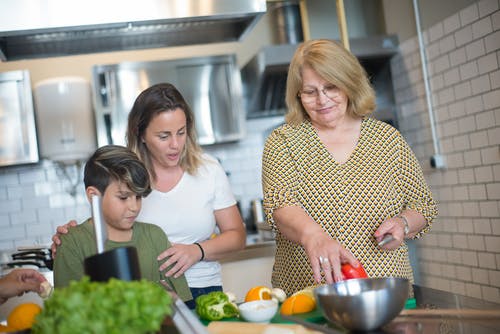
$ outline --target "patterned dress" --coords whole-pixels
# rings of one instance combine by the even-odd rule
[[[410,265],[407,246],[404,242],[397,250],[383,251],[377,245],[373,234],[383,221],[399,214],[405,209],[412,209],[422,214],[428,222],[417,238],[429,230],[433,219],[437,213],[436,204],[426,183],[419,163],[401,134],[388,124],[367,117],[362,120],[360,139],[347,162],[340,164],[333,159],[310,122],[306,121],[295,127],[285,124],[274,130],[267,139],[263,155],[262,177],[264,196],[264,207],[267,221],[276,232],[277,247],[272,277],[272,286],[282,288],[288,295],[301,289],[315,284],[311,267],[305,251],[302,246],[290,241],[277,229],[272,217],[273,210],[289,206],[300,206],[330,235],[353,253],[362,263],[370,277],[406,277],[413,283],[413,273]]]

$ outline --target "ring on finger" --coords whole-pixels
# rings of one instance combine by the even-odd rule
[[[329,265],[329,261],[328,258],[327,258],[320,256],[319,259],[320,264],[328,263]]]

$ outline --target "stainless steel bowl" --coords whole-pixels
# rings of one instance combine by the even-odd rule
[[[331,323],[339,325],[351,330],[372,330],[380,327],[386,324],[396,317],[403,308],[408,297],[409,289],[409,280],[402,278],[374,278],[352,279],[318,287],[314,291],[315,298],[323,314]]]

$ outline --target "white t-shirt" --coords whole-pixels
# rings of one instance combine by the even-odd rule
[[[203,154],[204,163],[198,170],[197,175],[191,175],[185,172],[177,185],[167,193],[154,190],[142,201],[142,208],[137,220],[158,225],[165,231],[171,243],[177,243],[190,244],[207,240],[215,232],[216,226],[214,211],[235,205],[236,201],[230,187],[229,181],[221,165],[211,156]],[[189,286],[197,288],[222,284],[220,264],[216,261],[203,261],[196,263],[184,273]]]

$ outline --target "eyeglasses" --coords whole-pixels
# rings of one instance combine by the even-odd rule
[[[322,92],[328,99],[332,99],[337,98],[340,94],[340,90],[337,86],[333,85],[328,85],[319,90],[317,89],[310,89],[310,88],[299,91],[298,96],[302,101],[304,103],[311,103],[316,102],[317,98],[318,98],[320,93],[318,92]]]

